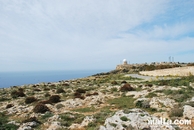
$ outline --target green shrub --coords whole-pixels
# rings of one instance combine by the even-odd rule
[[[53,116],[53,113],[49,112],[47,112],[40,118],[45,119]]]
[[[185,93],[186,94],[174,94],[172,98],[176,101],[178,102],[182,102],[187,100],[187,99],[191,97],[189,95]]]
[[[61,120],[61,124],[64,126],[70,127],[69,126],[74,123],[75,123],[79,124],[83,121],[84,117],[83,115],[79,114],[68,113],[64,113],[60,115]]]
[[[128,121],[129,119],[125,116],[123,116],[119,118],[123,121]]]
[[[9,122],[8,118],[4,113],[0,113],[0,130],[17,130],[18,128],[19,127],[13,124],[6,124]]]
[[[58,109],[63,108],[65,106],[62,104],[57,104],[56,107]]]
[[[9,100],[8,98],[4,97],[0,97],[0,102],[4,101]]]
[[[131,98],[133,97],[129,97],[125,96],[127,97],[121,97],[107,100],[109,101],[107,102],[111,105],[113,105],[117,108],[120,109],[123,108],[121,109],[126,108],[134,108],[135,107],[134,102],[135,99]]]

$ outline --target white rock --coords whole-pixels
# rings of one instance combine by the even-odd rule
[[[147,129],[156,130],[174,130],[176,129],[172,126],[167,124],[148,124],[148,120],[159,120],[158,118],[150,115],[146,112],[140,109],[138,109],[134,108],[136,109],[131,109],[128,113],[124,113],[122,110],[118,111],[111,117],[106,119],[104,126],[100,126],[100,130],[125,130],[127,129],[123,126],[127,126],[133,130]],[[121,117],[124,117],[128,119],[129,120],[125,120],[127,121],[121,119]]]
[[[175,101],[172,99],[165,97],[153,97],[150,101],[150,107],[153,108],[162,108],[162,104],[163,105],[168,108],[173,108],[175,104]]]
[[[191,101],[194,101],[194,97],[192,97]]]
[[[46,129],[48,130],[54,130],[62,128],[61,123],[57,121],[53,122],[51,122],[51,126],[50,124],[49,128]]]
[[[38,125],[38,123],[37,123],[33,121],[34,122],[30,122],[24,123],[17,129],[20,130],[30,130],[34,127]]]
[[[78,98],[74,99],[69,99],[63,102],[61,102],[62,106],[63,104],[65,108],[71,108],[80,107],[84,105],[84,101],[81,99]]]
[[[190,105],[186,105],[182,108],[184,108],[183,115],[183,117],[186,117],[190,119],[194,118],[194,107],[188,106]]]
[[[143,97],[146,95],[147,95],[148,91],[146,90],[142,90],[144,91],[131,91],[126,93],[126,96],[129,96],[134,95],[134,98],[138,98]]]

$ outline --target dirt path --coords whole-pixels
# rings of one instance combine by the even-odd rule
[[[191,67],[179,67],[175,68],[165,69],[150,71],[141,71],[140,73],[141,75],[152,76],[170,76],[168,75],[173,76],[185,76],[194,75],[194,66],[189,66]]]
[[[154,76],[147,76],[136,74],[128,74],[125,76],[130,76],[134,78],[137,78],[142,79],[146,81],[153,80],[164,80],[171,79],[174,77],[166,77],[160,76],[162,77]]]

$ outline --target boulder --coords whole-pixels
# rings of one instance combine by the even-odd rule
[[[34,121],[32,122],[23,123],[18,129],[19,130],[32,130],[34,126],[35,128],[38,124],[38,123]]]
[[[163,107],[163,105],[168,108],[173,108],[175,104],[175,100],[165,97],[153,97],[150,101],[150,107],[153,108],[159,109]]]
[[[194,107],[188,106],[190,105],[186,105],[182,108],[184,108],[183,113],[183,117],[190,119],[194,118]]]
[[[61,123],[57,121],[53,121],[55,122],[51,122],[50,126],[46,129],[48,130],[51,130],[62,129]]]

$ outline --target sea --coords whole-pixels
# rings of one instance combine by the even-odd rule
[[[13,86],[17,86],[33,84],[45,82],[45,83],[50,82],[57,82],[63,80],[67,80],[81,78],[93,75],[98,73],[107,72],[111,70],[65,70],[63,71],[34,71],[16,72],[0,72],[0,88],[7,88]]]

